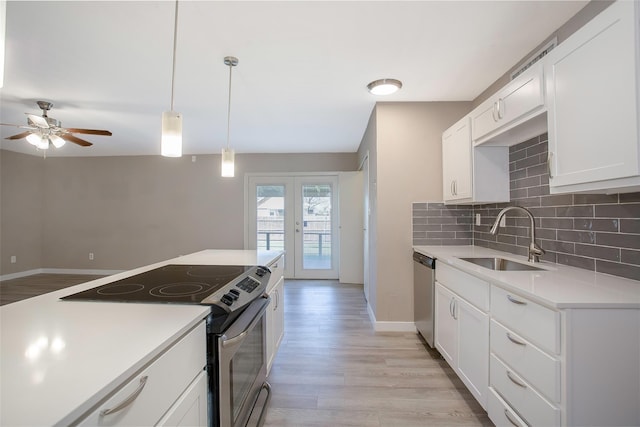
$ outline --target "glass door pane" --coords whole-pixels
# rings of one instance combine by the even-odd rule
[[[285,212],[285,185],[256,185],[256,192],[257,233],[257,250],[284,250]]]
[[[319,185],[305,184],[302,186],[303,206],[303,213],[302,217],[303,223],[303,269],[324,270],[332,270],[332,190],[331,185],[325,184]]]

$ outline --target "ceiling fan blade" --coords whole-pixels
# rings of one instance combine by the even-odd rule
[[[60,136],[60,137],[69,142],[71,142],[84,147],[92,146],[93,144],[87,141],[80,138],[78,138],[70,134],[65,134]]]
[[[98,135],[111,136],[112,134],[110,131],[106,130],[83,129],[77,128],[65,128],[66,131],[70,133],[76,133],[85,134]]]
[[[25,138],[32,133],[31,131],[27,131],[11,136],[7,137],[4,139],[11,140],[15,140]]]
[[[50,128],[49,124],[45,118],[43,117],[31,114],[27,114],[28,118],[32,124],[38,127],[43,128]]]

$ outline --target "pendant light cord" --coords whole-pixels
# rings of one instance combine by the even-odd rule
[[[175,75],[176,60],[177,42],[177,36],[178,14],[178,0],[176,0],[175,5],[174,37],[173,44],[172,70],[171,91],[171,111],[175,110],[174,109],[174,97]]]
[[[228,105],[228,113],[227,134],[227,142],[226,146],[227,150],[229,149],[230,131],[230,124],[231,104],[231,100],[232,78],[232,74],[233,64],[229,64],[229,84]]]

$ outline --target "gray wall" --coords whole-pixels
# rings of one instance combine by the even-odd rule
[[[220,155],[198,155],[194,163],[191,156],[173,159],[158,156],[88,157],[79,158],[59,157],[44,159],[6,151],[2,151],[3,163],[12,165],[2,169],[3,198],[2,209],[2,275],[37,268],[127,269],[207,248],[222,249],[242,249],[244,240],[244,174],[252,172],[304,172],[356,170],[356,153],[316,154],[237,154],[236,159],[236,178],[220,178]],[[27,219],[20,217],[11,202],[17,194],[39,206],[41,215]],[[33,249],[24,254],[25,264],[8,264],[8,256],[23,247],[25,233],[33,234]],[[24,188],[22,163],[33,164],[36,183]],[[96,256],[92,262],[87,258],[90,251]],[[5,187],[12,190],[5,198]]]
[[[370,159],[370,195],[372,214],[372,223],[370,229],[370,239],[376,250],[375,259],[371,260],[375,273],[370,279],[370,289],[375,289],[375,301],[369,301],[377,321],[413,322],[413,267],[411,259],[412,232],[411,227],[412,201],[442,198],[441,133],[460,117],[470,110],[470,102],[417,102],[413,103],[377,103],[373,113],[375,120],[370,120],[369,127],[358,151],[359,160],[369,149]],[[375,137],[371,134],[375,125]]]
[[[18,271],[25,271],[40,268],[42,264],[43,206],[44,184],[44,160],[39,157],[31,156],[0,150],[0,274]],[[11,256],[16,256],[16,264],[10,264]],[[4,242],[13,242],[5,246]]]

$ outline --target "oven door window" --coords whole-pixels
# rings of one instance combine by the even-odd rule
[[[263,330],[263,319],[261,319],[254,329],[247,336],[240,346],[231,360],[230,367],[231,385],[231,403],[234,425],[245,401],[250,393],[255,382],[260,372],[264,365]]]

